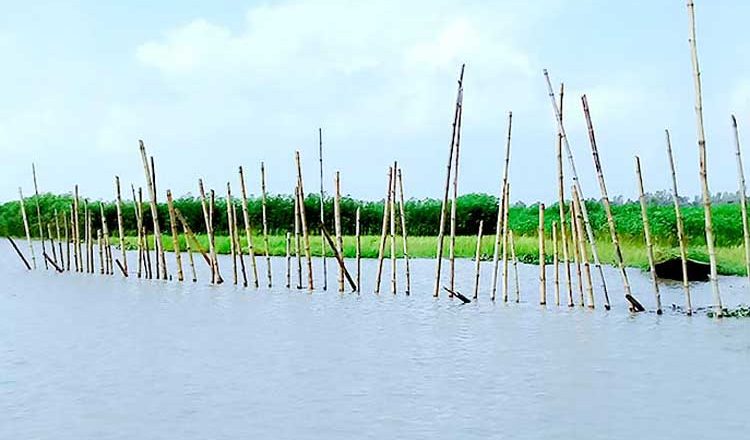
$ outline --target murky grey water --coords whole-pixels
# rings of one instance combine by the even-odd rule
[[[356,438],[567,438],[596,439],[740,437],[749,430],[750,320],[713,320],[702,316],[628,314],[622,301],[617,272],[608,270],[614,308],[610,311],[538,305],[537,267],[522,266],[522,304],[491,303],[488,299],[490,263],[484,266],[481,301],[467,305],[431,297],[433,260],[413,261],[413,295],[390,295],[387,280],[380,296],[372,294],[374,263],[365,261],[363,295],[334,293],[335,272],[329,259],[329,293],[292,290],[234,288],[225,259],[223,273],[230,283],[217,287],[208,286],[205,276],[196,285],[109,277],[22,271],[16,257],[4,249],[0,253],[0,439],[190,439],[285,438],[347,439]],[[722,278],[725,303],[748,302],[748,285],[743,278]],[[630,270],[634,290],[647,307],[654,304],[647,277]],[[458,289],[470,295],[474,263],[460,261]],[[679,286],[664,286],[664,304],[683,304]],[[707,285],[695,285],[694,305],[707,305],[712,299]],[[284,259],[273,259],[276,285],[284,286]]]

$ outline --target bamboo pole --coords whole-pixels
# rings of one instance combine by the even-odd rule
[[[399,189],[399,207],[401,226],[404,259],[405,261],[405,295],[410,295],[411,286],[410,279],[410,260],[408,248],[408,238],[406,222],[403,181],[401,168],[398,167],[397,174]]]
[[[177,277],[178,281],[183,282],[184,278],[179,240],[178,228],[174,205],[171,190],[167,190],[166,193],[172,239],[172,244],[177,270]],[[192,263],[192,255],[191,258],[191,265]],[[186,238],[186,242],[188,242],[187,237]]]
[[[544,73],[550,99],[558,124],[558,131],[561,137],[571,171],[572,182],[582,201],[584,198],[583,193],[578,176],[573,156],[564,126],[561,112],[558,106],[547,70],[545,68]],[[610,306],[609,296],[603,269],[599,257],[594,234],[589,219],[588,211],[584,202],[579,205],[582,216],[582,222],[585,227],[585,236],[591,248],[592,257],[601,282],[605,301],[604,309],[609,310]]]
[[[381,235],[379,247],[378,262],[378,267],[377,271],[375,293],[380,293],[381,278],[383,265],[383,261],[385,252],[386,238],[388,227],[388,211],[389,211],[392,181],[394,171],[392,167],[389,167],[388,178],[388,183],[386,195],[384,199]]]
[[[687,246],[683,220],[681,212],[674,160],[672,152],[669,130],[665,130],[667,153],[669,161],[672,180],[672,197],[674,205],[677,227],[677,231],[679,246],[682,269],[683,280],[683,289],[685,293],[686,305],[686,311],[688,315],[692,315],[692,309],[690,289],[687,268]]]
[[[158,216],[155,175],[155,170],[153,167],[153,157],[150,168],[143,140],[139,140],[139,146],[141,154],[147,186],[150,197],[150,204],[154,230],[155,246],[157,253],[157,271],[159,272],[157,276],[165,280],[167,279],[166,259],[163,250],[161,233]]]
[[[104,250],[103,241],[102,230],[97,228],[97,243],[99,258],[100,271],[100,275],[103,275],[105,272]]]
[[[201,202],[209,245],[209,252],[211,263],[210,263],[212,274],[211,283],[216,284],[221,284],[222,281],[219,272],[213,230],[212,211],[209,205],[206,195],[202,179],[199,179],[199,193],[201,198]]]
[[[195,266],[193,254],[192,247],[190,243],[190,235],[188,231],[188,227],[183,224],[183,231],[186,238],[186,249],[188,256],[189,263],[191,271],[192,279],[193,282],[197,282],[197,274]]]
[[[544,203],[539,203],[539,216],[538,214],[539,221],[538,229],[539,249],[539,281],[540,301],[540,305],[546,305],[546,276],[545,253],[544,215],[544,211],[545,207]]]
[[[571,202],[569,211],[571,228],[571,246],[576,272],[576,276],[579,304],[583,308],[585,305],[583,282],[581,263],[579,251],[579,242],[580,238],[578,236],[576,213],[574,207],[574,202],[571,194]]]
[[[266,197],[266,188],[265,169],[264,162],[261,162],[261,190],[262,216],[264,243],[264,250],[266,261],[268,288],[272,288],[272,270],[270,254],[270,248],[268,234]],[[307,237],[306,218],[303,210],[301,210],[303,230],[303,236]],[[301,167],[298,160],[298,179],[300,182],[300,192],[302,195],[302,186]],[[310,290],[312,290],[312,272],[310,272]],[[309,248],[309,237],[304,239],[308,248]],[[312,270],[311,261],[308,254],[309,269]],[[309,249],[307,251],[309,255]]]
[[[295,187],[295,195],[294,212],[295,220],[294,224],[295,230],[295,253],[297,264],[297,273],[298,277],[297,289],[302,289],[302,270],[301,249],[300,226],[299,189],[298,184]]]
[[[566,288],[568,295],[568,307],[574,307],[572,283],[572,274],[570,264],[570,256],[569,254],[565,211],[566,209],[564,182],[564,176],[562,156],[562,135],[558,132],[556,137],[557,169],[558,173],[559,213],[559,222],[561,235],[563,260],[565,265]],[[559,106],[561,117],[563,115],[564,91],[564,84],[560,83],[560,89]]]
[[[125,244],[124,229],[124,225],[122,211],[122,200],[119,176],[115,176],[116,198],[116,205],[118,224],[119,243],[121,251],[121,256],[124,276],[127,277],[128,273],[127,250]]]
[[[163,265],[161,257],[163,250],[163,238],[160,230],[157,238],[157,234],[154,234],[155,266],[157,274],[157,279],[161,278],[160,277],[161,271],[161,265],[166,269],[166,262],[164,258],[164,263]],[[151,181],[153,182],[154,190],[154,194],[158,194],[156,183],[156,175],[155,170],[154,157],[150,155],[150,163]],[[164,278],[166,281],[166,276]]]
[[[220,274],[217,252],[215,242],[215,231],[213,226],[214,222],[214,214],[216,211],[215,192],[212,188],[210,191],[209,222],[211,226],[209,239],[213,243],[214,253],[213,258],[215,267],[216,267],[217,284],[223,283],[224,281]]]
[[[174,210],[176,216],[182,225],[184,230],[187,237],[186,243],[192,240],[196,248],[203,258],[207,265],[211,268],[212,266],[212,262],[211,257],[207,254],[205,249],[202,246],[189,226],[187,221],[183,215],[177,207],[175,207]]]
[[[26,258],[18,247],[14,240],[9,236],[6,237],[21,260],[26,268],[30,271],[32,268]]]
[[[60,259],[60,266],[64,268],[65,266],[65,262],[63,250],[62,239],[60,227],[59,216],[57,209],[54,210],[55,221],[55,225],[58,248]]]
[[[465,65],[463,63],[460,73],[458,81],[456,102],[452,128],[452,132],[449,153],[444,191],[444,195],[441,207],[439,229],[437,240],[436,263],[436,272],[433,296],[438,298],[440,287],[440,283],[444,242],[446,208],[448,203],[451,172],[453,161],[453,155],[458,121],[461,111],[463,95],[463,80]],[[377,291],[379,291],[379,280],[378,287]]]
[[[36,269],[36,259],[33,244],[31,237],[29,224],[24,202],[24,198],[21,187],[19,187],[19,194],[20,208],[26,237],[29,248],[32,264],[33,269]]]
[[[458,182],[459,178],[460,152],[460,144],[462,120],[462,107],[459,112],[458,125],[456,133],[455,151],[454,156],[455,163],[454,163],[453,186],[451,206],[450,217],[450,241],[449,245],[450,273],[449,283],[450,287],[449,292],[449,297],[453,297],[453,293],[455,290],[455,256],[457,217]]]
[[[357,207],[355,214],[355,242],[356,274],[356,278],[357,292],[359,293],[361,290],[361,247],[360,214],[360,207]],[[407,272],[407,278],[408,276],[408,270]]]
[[[235,243],[235,248],[238,254],[240,265],[243,283],[243,287],[248,287],[247,273],[241,243],[240,236],[237,219],[237,208],[234,203],[232,206],[232,216],[234,236],[233,239]]]
[[[247,194],[244,176],[243,167],[239,166],[239,174],[242,198],[242,207],[245,232],[248,245],[248,251],[251,262],[253,277],[253,284],[255,288],[259,288],[259,283],[257,265],[254,246],[249,217],[247,198]]]
[[[230,183],[227,181],[227,194],[226,198],[227,218],[228,231],[230,244],[230,253],[232,260],[232,264],[233,284],[237,286],[238,282],[237,252],[235,247],[234,232],[234,223],[232,213],[232,201]]]
[[[693,0],[688,0],[687,5],[689,15],[690,29],[689,42],[690,46],[695,93],[695,107],[698,143],[700,162],[700,177],[705,220],[705,234],[710,266],[710,278],[714,300],[714,306],[717,310],[716,316],[721,317],[723,309],[719,288],[715,247],[711,209],[711,194],[708,185],[706,143],[703,119],[702,90],[696,39],[696,30],[694,6]]]
[[[742,160],[739,136],[737,121],[734,115],[731,115],[735,145],[738,175],[738,192],[740,203],[742,217],[746,272],[750,281],[750,229],[748,225],[747,202],[745,177],[744,176],[744,169]]]
[[[339,254],[343,256],[343,242],[341,222],[341,211],[340,202],[341,198],[340,189],[340,172],[336,170],[334,181],[335,194],[334,203],[334,219],[336,242],[336,249]],[[338,276],[338,292],[344,292],[344,267],[339,267]]]
[[[480,266],[481,260],[480,261],[481,253],[481,245],[483,224],[483,220],[480,220],[477,236],[475,258],[475,278],[473,299],[477,301],[479,290],[480,274],[481,264]]]
[[[319,128],[319,155],[320,187],[320,197],[319,201],[320,213],[320,224],[325,226],[324,196],[324,187],[323,178],[324,174],[323,167],[323,155],[322,132],[322,128]],[[327,291],[327,254],[325,240],[321,240],[321,253],[323,273],[323,290]],[[343,278],[339,283],[343,287]],[[342,287],[339,291],[343,291]],[[323,235],[321,229],[321,236]]]
[[[389,228],[390,232],[390,246],[391,268],[391,292],[395,295],[397,292],[397,285],[396,276],[397,272],[396,251],[395,231],[396,227],[395,216],[396,182],[396,171],[398,168],[397,162],[394,162],[391,181],[389,210],[390,224]]]
[[[74,238],[75,242],[74,247],[74,251],[76,262],[76,272],[83,272],[83,258],[81,244],[79,210],[79,200],[78,185],[74,185],[74,198],[73,200],[74,210],[72,214],[72,219],[74,234]]]
[[[500,191],[501,192],[498,204],[498,208],[495,239],[493,257],[493,272],[491,296],[491,300],[494,301],[496,296],[499,265],[499,251],[501,244],[501,238],[503,243],[507,243],[507,237],[503,234],[507,234],[507,228],[505,227],[506,211],[506,205],[505,201],[508,179],[511,140],[512,120],[512,112],[508,112],[508,128],[505,152],[505,162],[503,176]],[[504,251],[504,255],[507,255],[507,251]]]
[[[640,205],[644,231],[644,236],[646,245],[650,271],[655,297],[657,310],[656,311],[660,316],[662,313],[661,299],[657,279],[652,239],[651,240],[650,226],[647,211],[646,197],[644,191],[640,160],[638,156],[635,156],[636,171]]]
[[[574,184],[571,190],[574,203],[574,207],[576,219],[576,235],[578,239],[578,245],[580,257],[583,264],[586,285],[586,289],[588,297],[588,308],[594,308],[595,306],[593,288],[593,282],[591,276],[591,271],[587,253],[586,240],[584,236],[583,216],[582,211],[583,203]]]
[[[35,168],[35,164],[32,162],[32,172],[34,188],[35,198],[35,203],[37,215],[37,222],[39,234],[40,239],[42,247],[42,253],[46,255],[45,240],[42,226],[42,222],[41,211],[39,201],[40,196],[39,195]],[[46,259],[44,261],[45,265],[45,269],[49,269],[49,265]]]
[[[286,288],[289,289],[291,285],[291,252],[290,254],[291,246],[291,235],[289,231],[286,234]]]
[[[624,260],[621,249],[614,219],[611,211],[611,207],[605,182],[599,154],[589,107],[586,95],[583,95],[581,99],[589,136],[593,159],[601,192],[602,200],[609,228],[611,239],[615,249],[615,254],[616,260],[622,279],[624,291],[626,296],[632,296],[629,280],[625,269]]]
[[[61,273],[63,272],[62,268],[57,265],[49,256],[46,252],[42,254],[44,255],[43,256],[48,263],[52,265],[55,270],[59,273]]]
[[[92,273],[91,265],[90,244],[90,227],[89,214],[87,202],[84,198],[84,225],[85,231],[84,238],[86,253],[86,263],[85,265],[86,269],[86,273]]]
[[[554,279],[554,291],[555,305],[560,307],[560,278],[559,263],[558,240],[558,225],[556,221],[552,221],[552,233],[553,255]]]
[[[502,290],[503,302],[508,303],[508,250],[509,216],[510,183],[506,181],[502,199],[503,206],[502,223],[502,243],[503,249],[502,253],[503,263],[503,283]]]
[[[336,248],[336,244],[329,234],[324,225],[321,230],[322,230],[325,239],[329,244],[339,265],[339,266],[344,273],[346,279],[352,288],[352,292],[356,292],[357,286],[345,267],[343,257],[341,256]]]
[[[513,261],[514,277],[515,285],[516,303],[520,303],[520,283],[518,271],[518,260],[516,255],[514,237],[512,230],[509,233],[509,240],[510,244],[511,256]]]
[[[135,187],[131,183],[131,188],[133,200],[134,212],[135,217],[136,221],[137,237],[137,251],[138,253],[136,274],[137,278],[141,278],[142,274],[143,262],[142,231],[142,221],[140,215],[139,203],[136,197]]]
[[[299,205],[300,221],[301,226],[308,272],[308,290],[313,292],[314,288],[313,271],[310,244],[306,216],[303,176],[299,151],[295,151],[295,156],[297,168],[297,178],[299,190],[298,196],[300,201]],[[269,287],[270,285],[270,256],[269,259]],[[266,252],[268,256],[268,246],[266,246]],[[263,167],[261,167],[263,176],[264,176]],[[265,194],[265,189],[263,189],[263,194]],[[263,184],[263,188],[265,188],[265,184]]]
[[[152,265],[149,244],[148,232],[145,226],[143,228],[142,236],[144,243],[144,259],[146,271],[146,279],[153,279]]]
[[[71,250],[70,235],[67,217],[67,213],[63,210],[63,222],[64,234],[66,245],[66,270],[69,271],[71,270],[71,266],[70,262],[71,258]],[[72,204],[71,207],[72,209]]]
[[[113,267],[111,261],[111,251],[109,239],[109,231],[108,226],[104,212],[103,203],[99,202],[100,211],[100,215],[102,231],[102,235],[104,247],[105,265],[105,274],[114,274]]]
[[[56,264],[57,262],[57,253],[53,236],[51,223],[47,223],[47,234],[50,241],[51,248],[52,252],[52,259]]]

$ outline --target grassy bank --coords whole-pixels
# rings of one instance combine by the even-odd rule
[[[745,275],[744,250],[738,246],[719,246],[717,252],[719,274],[727,275]],[[628,266],[646,269],[648,265],[646,249],[642,242],[626,240],[621,243],[624,259]],[[408,242],[410,258],[435,258],[437,237],[410,237]],[[519,260],[528,263],[538,263],[538,238],[533,236],[516,236],[516,252]],[[456,256],[460,258],[474,258],[476,249],[476,237],[459,235],[456,239]],[[363,258],[376,258],[378,254],[380,237],[370,235],[361,237],[361,253]],[[602,239],[597,243],[601,259],[604,264],[615,264],[614,248],[610,241]],[[285,236],[269,236],[269,253],[274,256],[284,256],[286,252]],[[481,254],[484,260],[492,260],[494,245],[494,235],[482,237]],[[671,246],[657,245],[655,249],[657,260],[679,255],[679,249]],[[705,246],[690,246],[689,257],[707,262],[707,254]],[[344,257],[355,257],[355,238],[347,235],[344,239]],[[227,255],[230,251],[230,243],[227,236],[216,237],[217,252]],[[321,236],[310,236],[311,251],[314,256],[321,256]],[[262,237],[254,237],[255,253],[261,255],[265,253]],[[166,249],[172,251],[172,237],[164,235],[163,240]],[[548,254],[546,258],[548,264],[552,262],[551,250],[552,242],[548,239],[546,245]],[[206,235],[198,235],[198,240],[204,248],[208,250],[208,241]],[[137,241],[134,237],[127,237],[127,246],[134,249]],[[397,237],[397,254],[401,258],[403,249],[401,239]],[[185,236],[180,236],[180,248],[185,251]],[[242,238],[242,245],[246,250],[246,240]],[[294,243],[292,243],[292,253],[294,253]],[[387,245],[386,256],[390,249]],[[448,242],[446,238],[446,256]]]

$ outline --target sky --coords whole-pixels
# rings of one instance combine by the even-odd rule
[[[331,192],[335,170],[341,171],[342,192],[355,198],[380,199],[385,191],[387,168],[395,159],[403,169],[406,197],[440,197],[444,183],[458,71],[466,63],[459,192],[499,193],[508,111],[514,112],[510,174],[512,200],[531,203],[556,199],[555,121],[541,70],[548,69],[555,84],[564,81],[566,126],[586,197],[599,196],[580,98],[587,94],[610,196],[637,197],[633,155],[641,155],[647,192],[670,188],[663,129],[671,129],[681,193],[691,196],[700,193],[693,84],[688,40],[688,15],[684,1],[665,0],[609,2],[591,0],[354,2],[346,1],[128,1],[1,1],[0,39],[3,67],[0,71],[0,202],[18,198],[18,187],[32,193],[31,162],[36,163],[41,192],[67,193],[78,183],[81,193],[92,198],[114,199],[114,175],[125,184],[145,185],[137,141],[142,138],[156,161],[160,193],[170,188],[176,195],[196,194],[198,177],[222,194],[228,180],[237,185],[237,166],[245,166],[250,194],[260,192],[260,161],[266,163],[268,191],[289,194],[294,186],[294,150],[301,150],[307,192],[318,190],[318,126],[323,128],[325,187]],[[750,130],[750,39],[745,35],[750,2],[739,0],[697,1],[698,46],[702,72],[710,186],[712,191],[737,191],[737,176],[730,116],[736,113],[742,135]]]

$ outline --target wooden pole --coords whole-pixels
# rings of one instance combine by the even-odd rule
[[[195,267],[194,259],[193,254],[192,247],[190,243],[190,239],[187,227],[183,223],[183,231],[186,238],[186,249],[187,253],[192,276],[192,281],[197,283],[197,273]]]
[[[144,256],[146,272],[146,279],[153,279],[153,271],[150,252],[150,247],[148,233],[146,228],[144,225],[143,229],[142,236],[144,243],[143,247],[144,249]]]
[[[56,264],[57,262],[57,253],[53,236],[51,223],[47,223],[47,235],[50,241],[50,243],[52,254],[52,259]]]
[[[69,227],[67,217],[66,211],[63,211],[63,222],[64,234],[66,246],[66,270],[69,271],[71,270],[71,266],[70,262],[71,258],[71,248]],[[71,207],[72,210],[72,204]]]
[[[625,269],[624,260],[621,249],[614,219],[611,211],[611,207],[605,182],[592,121],[586,95],[583,95],[581,99],[589,136],[593,159],[601,192],[602,200],[609,228],[611,239],[615,249],[615,254],[616,260],[622,279],[624,291],[626,296],[632,296],[629,280]]]
[[[573,199],[576,219],[576,235],[578,239],[578,243],[580,258],[583,264],[586,284],[586,289],[588,296],[588,307],[593,308],[595,307],[593,288],[593,282],[591,276],[590,266],[587,253],[586,240],[584,236],[583,218],[582,209],[583,203],[574,184],[571,190]]]
[[[58,273],[62,273],[63,271],[61,267],[57,265],[57,263],[49,257],[49,255],[45,252],[43,255],[45,259],[49,264],[53,266],[53,267]]]
[[[104,251],[102,229],[97,229],[97,243],[99,258],[100,271],[100,275],[104,275],[105,271]]]
[[[243,252],[241,244],[240,235],[237,218],[237,208],[234,203],[232,206],[232,216],[234,236],[233,239],[235,242],[235,248],[238,254],[240,265],[243,283],[243,287],[247,288],[248,284],[246,266],[244,260]]]
[[[323,225],[322,230],[325,239],[329,244],[339,265],[339,266],[344,273],[346,279],[349,283],[352,289],[352,292],[356,292],[357,287],[354,281],[346,269],[342,255],[337,251],[336,245],[324,226]]]
[[[516,255],[513,230],[509,231],[509,239],[511,255],[513,263],[515,286],[516,303],[520,303],[520,283],[518,271],[518,260]]]
[[[394,171],[392,167],[389,167],[388,178],[388,183],[386,195],[384,199],[382,223],[378,260],[378,267],[377,271],[375,293],[379,293],[380,291],[381,279],[385,249],[388,226],[388,214],[390,203],[391,190],[393,175]]]
[[[466,64],[462,65],[458,81],[458,88],[452,127],[452,131],[449,153],[444,191],[444,195],[441,207],[439,229],[437,240],[436,263],[436,272],[433,296],[438,297],[440,289],[440,283],[444,242],[446,209],[449,198],[449,190],[451,174],[451,170],[453,163],[453,155],[458,122],[461,111],[463,95],[463,77]],[[379,291],[379,283],[376,292]]]
[[[361,247],[360,214],[360,207],[358,206],[355,213],[355,247],[356,269],[356,278],[357,292],[361,292]]]
[[[561,137],[571,171],[571,177],[581,200],[584,199],[573,156],[563,123],[562,114],[559,109],[547,70],[543,71],[546,80],[549,96],[558,124],[558,131]],[[585,227],[586,238],[590,246],[594,264],[598,272],[601,283],[605,301],[605,309],[609,311],[610,307],[609,296],[603,269],[601,265],[594,235],[589,218],[588,211],[584,202],[579,205],[581,211],[583,224]]]
[[[212,266],[212,261],[210,257],[197,239],[195,235],[189,226],[187,221],[180,211],[176,206],[174,211],[177,218],[180,222],[187,237],[186,241],[188,245],[191,240],[196,248],[203,258],[207,265],[211,268]]]
[[[396,276],[397,272],[396,251],[395,232],[396,227],[395,216],[396,182],[396,171],[398,168],[397,162],[394,162],[391,181],[389,210],[390,224],[389,228],[390,232],[390,246],[391,268],[391,292],[395,295],[397,292]]]
[[[171,233],[172,235],[173,249],[177,270],[177,278],[181,283],[184,279],[179,240],[178,228],[174,205],[171,190],[167,190],[166,194],[169,216]],[[192,254],[190,257],[192,266]],[[189,241],[186,235],[186,242]],[[189,250],[189,243],[188,248]]]
[[[579,250],[579,240],[577,226],[577,220],[573,201],[572,199],[569,211],[571,228],[571,246],[576,272],[576,277],[579,300],[579,305],[584,308],[585,304],[582,271]]]
[[[210,191],[209,222],[211,226],[209,239],[213,243],[214,253],[213,258],[215,267],[216,267],[217,284],[223,283],[224,281],[220,274],[217,252],[215,242],[215,233],[213,225],[214,223],[214,214],[216,211],[215,196],[215,192],[212,188]]]
[[[300,223],[301,225],[308,271],[308,290],[313,292],[314,288],[313,271],[309,236],[308,232],[306,216],[303,176],[299,151],[295,151],[295,156],[297,168],[297,178],[299,190],[298,196],[300,201],[299,203]],[[269,287],[270,285],[270,256],[269,259]],[[268,256],[268,245],[266,251]],[[263,170],[261,175],[264,175]],[[265,195],[265,188],[263,192]]]
[[[502,252],[503,264],[503,283],[502,290],[503,302],[508,302],[508,259],[509,225],[509,215],[510,183],[506,181],[505,183],[505,187],[502,198],[503,207],[502,222],[502,244],[503,248]]]
[[[298,183],[295,187],[295,195],[294,210],[295,220],[294,224],[295,230],[295,253],[297,264],[297,279],[298,277],[297,289],[302,289],[302,273],[301,246],[300,227],[299,188]]]
[[[239,174],[242,198],[242,206],[243,216],[246,238],[248,245],[248,251],[251,262],[253,277],[253,284],[255,288],[259,287],[258,273],[256,260],[253,240],[250,223],[249,216],[247,198],[247,194],[244,176],[243,167],[239,166]]]
[[[161,274],[161,267],[163,266],[166,271],[166,263],[164,258],[164,263],[163,265],[161,257],[163,250],[163,238],[160,230],[157,238],[156,232],[154,235],[155,265],[156,270],[157,274],[157,279],[159,279]],[[150,155],[150,163],[151,181],[153,182],[154,190],[154,194],[158,194],[157,190],[154,157]],[[164,278],[166,281],[166,276]],[[156,221],[155,219],[152,220]]]
[[[405,261],[405,274],[406,278],[405,285],[405,295],[410,295],[410,260],[408,248],[408,238],[406,220],[403,181],[401,168],[398,167],[397,174],[399,189],[399,207],[401,226],[404,259]]]
[[[264,163],[261,161],[261,190],[262,216],[264,243],[264,250],[266,261],[268,288],[272,288],[272,270],[270,254],[270,248],[268,234],[266,195],[266,184]],[[306,237],[307,231],[304,210],[299,210],[302,216],[303,234]],[[301,169],[298,161],[298,179],[300,182],[300,192],[302,195],[302,184]],[[312,291],[312,274],[310,274],[310,288]],[[308,255],[309,265],[311,270],[311,262]],[[309,245],[309,238],[306,238],[305,241]]]
[[[574,307],[572,283],[572,274],[570,264],[570,258],[568,244],[566,221],[566,208],[564,184],[564,176],[562,156],[562,137],[558,129],[556,146],[557,158],[558,183],[559,205],[558,203],[559,212],[559,222],[561,235],[563,259],[565,266],[566,288],[568,295],[568,307]],[[560,89],[559,106],[561,117],[563,116],[564,90],[564,84],[560,83]]]
[[[538,229],[539,249],[539,281],[540,301],[540,305],[546,305],[546,276],[545,253],[544,213],[545,207],[544,203],[539,203],[539,216],[538,214],[539,221]]]
[[[690,29],[689,43],[691,50],[691,55],[695,93],[695,105],[698,145],[700,161],[700,178],[704,210],[706,243],[709,256],[710,272],[710,278],[714,300],[714,306],[717,311],[716,316],[721,317],[723,309],[719,288],[716,256],[711,209],[711,194],[708,185],[706,143],[703,119],[702,90],[696,39],[696,30],[694,6],[693,0],[688,0],[687,5],[689,15]]]
[[[452,297],[455,290],[455,257],[456,235],[457,220],[456,216],[458,193],[459,168],[460,162],[460,144],[462,120],[462,108],[460,108],[456,136],[454,159],[453,187],[452,196],[450,216],[450,241],[449,246],[450,272],[449,283],[450,287],[449,292],[449,297]]]
[[[136,197],[135,189],[133,184],[131,184],[131,188],[133,200],[134,212],[135,217],[136,221],[137,237],[137,249],[138,253],[136,274],[137,278],[141,278],[142,274],[143,260],[142,233],[142,221],[140,215],[139,203]]]
[[[655,267],[655,263],[653,245],[651,237],[649,221],[647,211],[647,206],[642,177],[640,161],[639,157],[635,156],[636,171],[640,205],[644,231],[644,236],[647,249],[647,253],[657,309],[656,310],[657,314],[662,314],[661,300]]]
[[[211,262],[212,278],[211,283],[216,284],[221,284],[222,280],[219,271],[213,231],[212,210],[207,199],[202,179],[199,179],[199,191],[201,199],[201,202],[208,239],[209,249],[209,253]]]
[[[323,178],[324,174],[323,167],[323,156],[322,133],[322,128],[319,128],[319,155],[320,187],[320,197],[319,201],[320,213],[320,221],[321,225],[325,225],[324,196],[324,187]],[[323,272],[323,290],[327,291],[327,254],[325,240],[321,240],[321,252]],[[343,279],[338,283],[343,286]],[[344,291],[342,286],[339,291]]]
[[[74,251],[76,262],[76,272],[83,272],[83,258],[81,244],[79,210],[79,200],[78,185],[74,185],[74,198],[73,203],[74,209],[72,215],[72,219],[74,234]]]
[[[32,162],[32,173],[34,186],[35,200],[36,209],[37,215],[37,221],[38,229],[42,247],[42,253],[45,254],[46,253],[44,233],[43,234],[41,211],[39,201],[39,197],[35,166]],[[45,269],[50,268],[46,259],[44,261],[45,265]]]
[[[746,273],[750,281],[750,229],[748,225],[747,202],[745,177],[744,176],[744,169],[742,160],[739,136],[737,121],[734,115],[731,115],[736,152],[737,167],[738,173],[738,195],[740,200],[740,204],[742,217],[745,257]]]
[[[230,183],[227,181],[227,194],[226,198],[227,218],[228,230],[230,245],[230,254],[232,259],[232,263],[233,285],[238,285],[237,251],[235,247],[234,232],[234,223],[232,213],[232,201]]]
[[[289,231],[286,234],[286,288],[289,289],[291,285],[291,252],[290,254],[291,246],[291,235]]]
[[[475,278],[473,299],[477,301],[479,290],[480,274],[481,264],[481,245],[483,224],[483,220],[480,220],[477,236],[476,248],[475,257]]]
[[[27,241],[28,243],[31,258],[33,269],[36,269],[36,262],[35,253],[31,237],[29,224],[24,202],[24,198],[21,187],[19,187],[19,197],[21,214]]]
[[[105,274],[114,274],[113,266],[111,258],[111,250],[110,245],[108,224],[104,212],[103,203],[99,202],[100,211],[100,215],[102,231],[102,237],[104,246],[105,266]]]
[[[683,289],[685,293],[686,305],[686,313],[692,316],[692,309],[690,289],[687,268],[687,246],[683,220],[681,212],[674,160],[672,152],[669,130],[665,130],[667,152],[670,166],[672,181],[672,197],[675,211],[677,227],[677,231],[682,268],[683,282]]]
[[[560,307],[560,278],[559,263],[558,240],[558,225],[556,221],[552,221],[552,233],[553,255],[554,279],[554,291],[555,305]]]
[[[500,197],[498,203],[498,207],[493,257],[493,272],[491,296],[491,300],[494,301],[496,296],[499,266],[499,256],[501,245],[501,238],[503,243],[507,243],[507,239],[504,235],[507,230],[504,225],[506,214],[505,212],[506,206],[505,202],[509,168],[511,139],[512,121],[512,112],[508,112],[508,128],[505,152],[505,165],[500,190]],[[507,250],[503,252],[507,257]]]
[[[157,253],[157,261],[159,268],[159,272],[158,276],[165,280],[167,279],[166,259],[163,250],[161,232],[158,218],[157,199],[155,185],[155,170],[149,164],[146,153],[145,146],[142,140],[139,140],[139,146],[141,154],[147,186],[150,197],[150,204],[154,230],[155,246]]]
[[[7,240],[8,240],[19,257],[29,271],[33,269],[21,251],[18,247],[13,239],[9,236],[6,236]]]
[[[86,269],[86,273],[92,273],[91,265],[90,244],[90,228],[89,213],[86,199],[84,201],[84,224],[85,232],[84,237],[86,253],[86,263],[85,265]]]
[[[340,172],[336,170],[334,181],[335,194],[334,203],[334,219],[336,242],[336,249],[339,255],[343,255],[343,242],[341,222],[341,213],[340,202],[341,198],[340,189]],[[338,292],[344,292],[344,268],[339,266],[338,277]]]
[[[62,239],[60,225],[59,214],[56,208],[54,211],[55,219],[55,223],[56,235],[58,244],[58,248],[60,259],[60,266],[64,268],[65,266],[65,261],[63,249]]]
[[[124,229],[124,225],[122,213],[122,202],[120,182],[119,176],[115,176],[116,198],[116,206],[118,222],[118,227],[119,243],[121,251],[121,257],[124,277],[128,277],[128,273],[127,250],[125,244]]]

